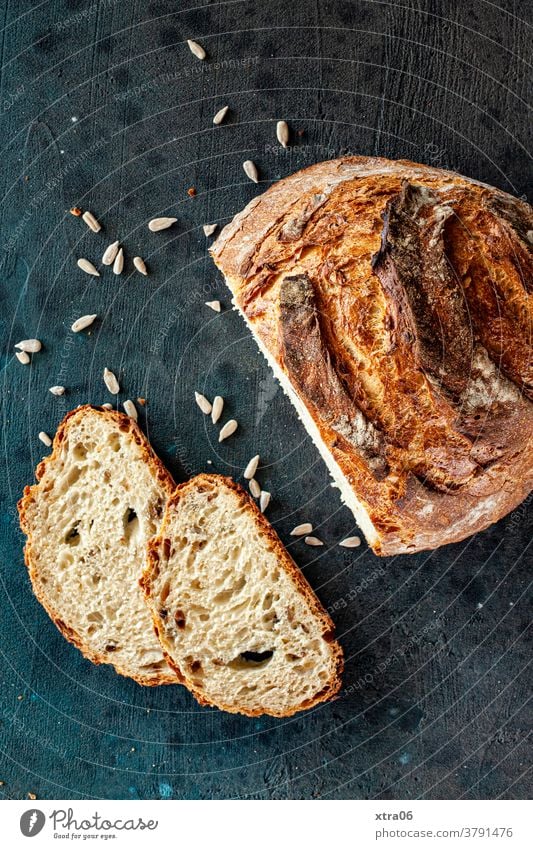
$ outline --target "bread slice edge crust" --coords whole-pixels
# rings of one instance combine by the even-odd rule
[[[167,663],[171,666],[180,682],[188,688],[200,705],[205,706],[216,707],[227,712],[252,717],[267,715],[279,718],[289,717],[304,710],[308,710],[321,703],[329,701],[337,697],[342,683],[342,674],[344,667],[344,657],[342,648],[334,637],[335,625],[304,576],[286,549],[273,528],[243,488],[229,477],[212,474],[201,474],[178,486],[169,499],[158,534],[150,539],[147,546],[147,566],[139,583],[145,594],[153,617],[155,631],[160,641]],[[272,547],[280,565],[295,585],[296,590],[302,594],[312,613],[322,625],[322,636],[329,644],[333,661],[334,671],[328,684],[311,698],[290,709],[281,711],[261,710],[250,710],[219,702],[216,704],[208,699],[186,676],[170,653],[160,626],[160,620],[150,603],[153,576],[159,562],[158,551],[169,524],[170,513],[188,491],[203,483],[210,485],[221,483],[235,493],[244,507],[248,508],[260,533]]]
[[[17,505],[21,530],[28,537],[24,549],[24,559],[34,594],[62,635],[81,652],[84,657],[96,665],[106,664],[112,666],[117,673],[134,681],[142,686],[155,686],[178,683],[175,676],[169,673],[159,673],[149,678],[134,675],[101,654],[94,652],[77,632],[63,621],[60,615],[41,590],[35,574],[32,558],[33,541],[31,532],[27,524],[27,512],[30,505],[36,500],[39,484],[46,471],[47,465],[57,460],[60,448],[73,418],[89,411],[95,411],[122,426],[127,426],[127,430],[140,449],[144,459],[153,469],[158,481],[170,496],[175,487],[174,480],[152,448],[138,424],[126,414],[113,410],[108,410],[99,406],[86,404],[69,411],[60,423],[53,440],[52,452],[41,460],[35,469],[36,484],[25,486],[23,494]]]

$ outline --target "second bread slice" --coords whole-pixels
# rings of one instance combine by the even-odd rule
[[[178,487],[169,501],[159,534],[149,542],[147,571],[141,581],[165,655],[179,677],[201,703],[252,716],[265,713],[275,716],[287,716],[332,697],[339,690],[343,651],[333,637],[333,623],[262,514],[243,490],[229,479],[214,475],[201,475]]]

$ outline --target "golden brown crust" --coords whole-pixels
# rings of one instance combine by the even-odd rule
[[[27,518],[28,510],[39,496],[39,483],[25,487],[23,496],[18,503],[19,518],[22,531],[28,536],[24,551],[24,557],[34,594],[64,637],[77,648],[89,660],[95,664],[111,663],[119,674],[128,677],[145,686],[156,686],[164,684],[175,684],[177,679],[170,673],[159,673],[150,677],[136,676],[122,668],[106,656],[96,653],[86,645],[80,635],[73,629],[62,621],[60,616],[41,589],[32,555],[34,542]],[[175,485],[171,476],[153,450],[137,424],[127,415],[116,411],[90,405],[82,405],[67,413],[58,428],[53,441],[52,452],[41,461],[36,469],[36,478],[38,482],[43,478],[48,464],[52,463],[57,459],[61,445],[68,433],[69,428],[77,417],[84,416],[88,411],[95,412],[119,424],[120,428],[134,440],[141,450],[145,462],[149,464],[159,482],[168,495],[172,493]]]
[[[532,341],[533,210],[526,204],[502,192],[453,173],[405,161],[355,157],[321,163],[282,180],[253,202],[223,230],[211,251],[233,294],[234,300],[261,343],[277,363],[307,409],[328,452],[352,488],[378,535],[372,542],[375,553],[385,555],[417,551],[460,540],[483,529],[516,507],[532,489],[533,378]],[[290,291],[293,302],[284,302],[284,292]],[[293,301],[299,287],[300,303]]]
[[[281,566],[297,586],[313,613],[321,623],[323,636],[329,643],[335,666],[334,674],[324,689],[311,699],[307,700],[291,710],[276,712],[246,709],[220,703],[215,706],[232,713],[239,713],[249,716],[257,716],[267,713],[272,716],[285,717],[306,709],[333,698],[337,695],[341,685],[341,677],[344,665],[342,649],[334,638],[334,623],[320,603],[314,592],[297,566],[286,550],[273,528],[254,502],[242,488],[230,478],[218,475],[200,474],[189,481],[177,486],[169,500],[158,535],[148,541],[147,567],[139,583],[149,600],[154,574],[159,568],[159,551],[165,539],[172,509],[177,506],[181,498],[191,489],[196,491],[204,485],[210,488],[222,485],[232,490],[238,497],[243,507],[250,511],[261,534],[272,548]],[[167,661],[174,670],[181,683],[185,684],[201,705],[213,705],[206,698],[183,673],[162,644]],[[152,608],[155,631],[160,635],[159,620]]]

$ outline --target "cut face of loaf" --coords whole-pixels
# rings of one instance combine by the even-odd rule
[[[263,515],[243,490],[229,479],[213,475],[201,475],[177,488],[168,505],[159,535],[149,543],[149,564],[142,582],[162,646],[178,676],[201,703],[253,716],[265,713],[275,716],[287,716],[332,697],[339,688],[343,653],[333,638],[333,624]]]
[[[37,468],[38,484],[27,488],[19,504],[21,527],[28,538],[24,554],[35,594],[62,633],[94,663],[112,663],[118,672],[144,685],[176,683],[176,678],[167,665],[153,628],[151,617],[138,582],[145,565],[147,539],[157,531],[168,495],[174,490],[173,481],[153,452],[141,431],[129,416],[84,405],[68,414],[57,431],[51,454]]]
[[[210,250],[259,346],[293,404],[373,550],[382,555],[413,552],[455,542],[487,527],[518,505],[533,487],[533,210],[527,204],[500,191],[452,173],[413,163],[354,157],[320,163],[280,181],[254,200],[224,229]]]

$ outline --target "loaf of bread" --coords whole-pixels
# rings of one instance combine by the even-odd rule
[[[230,479],[215,475],[201,475],[180,486],[170,498],[158,536],[149,542],[148,567],[141,582],[154,618],[155,627],[170,665],[201,704],[216,706],[227,711],[253,716],[265,713],[275,716],[288,716],[332,697],[339,690],[343,653],[333,637],[333,624],[261,512],[247,494]]]
[[[133,420],[126,415],[89,406],[82,406],[67,414],[55,435],[52,453],[41,462],[36,471],[38,484],[26,488],[19,505],[21,526],[27,537],[25,557],[35,594],[63,635],[95,663],[112,663],[118,672],[146,686],[178,682],[167,664],[156,636],[139,581],[146,564],[145,557],[147,541],[158,529],[167,498],[174,489],[174,483]]]
[[[487,527],[518,505],[532,489],[533,369],[532,357],[533,211],[527,204],[493,188],[449,172],[409,162],[355,157],[320,163],[279,182],[253,201],[223,230],[212,249],[213,256],[255,338],[327,464],[343,498],[376,554],[386,555],[430,549],[462,539]]]

